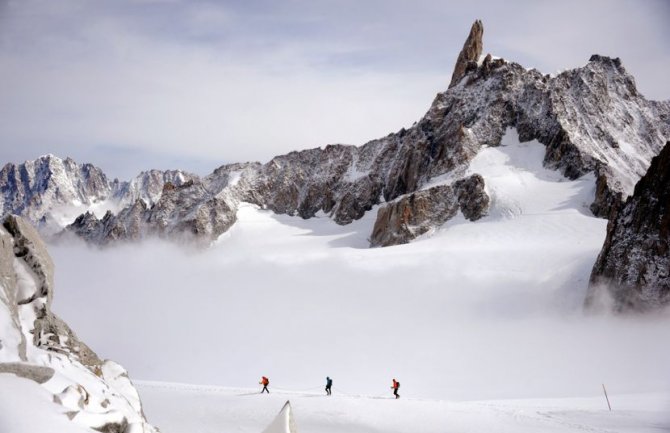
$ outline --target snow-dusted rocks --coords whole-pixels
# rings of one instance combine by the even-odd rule
[[[90,205],[108,197],[111,191],[110,183],[104,173],[98,168],[90,164],[78,164],[70,158],[61,159],[52,155],[45,155],[33,161],[27,161],[21,164],[8,163],[0,171],[0,208],[3,216],[10,214],[18,214],[47,230],[56,230],[60,228],[56,220],[58,216],[51,212],[59,207],[66,206]]]
[[[66,230],[94,244],[103,245],[116,241],[134,241],[149,236],[158,236],[173,239],[179,239],[207,243],[213,241],[235,223],[236,208],[238,200],[228,195],[225,190],[213,194],[202,180],[192,179],[178,186],[168,182],[163,185],[163,189],[156,202],[150,207],[139,197],[135,202],[121,210],[116,216],[108,211],[101,220],[90,212],[80,215]]]
[[[148,433],[156,431],[144,419],[138,395],[122,367],[110,361],[103,361],[86,345],[78,339],[69,326],[51,312],[50,308],[53,295],[53,264],[44,244],[30,224],[16,216],[8,216],[3,222],[0,232],[0,387],[12,385],[12,380],[6,378],[11,375],[40,385],[43,391],[51,394],[56,409],[46,412],[33,412],[29,416],[37,418],[53,416],[73,420],[72,430],[77,432],[76,425],[101,431],[124,433],[131,431]],[[14,416],[28,416],[25,412]],[[56,419],[44,422],[60,422]]]
[[[198,180],[197,176],[178,170],[169,170],[163,171],[155,170],[144,171],[128,182],[122,182],[116,181],[112,183],[112,198],[118,202],[119,207],[131,206],[139,200],[141,200],[148,205],[152,205],[160,199],[164,186],[167,184],[175,186],[180,186],[187,182]]]
[[[660,154],[653,158],[648,171],[636,185],[634,193],[609,223],[605,243],[592,271],[586,306],[596,308],[601,306],[603,292],[610,294],[614,302],[614,308],[619,311],[632,310],[642,311],[656,309],[670,304],[670,142],[668,142]]]
[[[20,215],[29,221],[45,235],[51,235],[60,231],[67,225],[73,222],[78,215],[85,213],[104,215],[108,210],[116,212],[141,200],[147,205],[152,205],[160,198],[163,187],[166,183],[178,186],[198,177],[178,170],[159,171],[155,170],[143,172],[128,182],[108,179],[102,170],[90,164],[78,164],[70,158],[62,159],[52,155],[46,155],[35,160],[17,164],[8,163],[0,171],[0,215],[5,216],[12,214]]]
[[[595,215],[604,217],[621,204],[621,200],[632,194],[635,183],[646,171],[652,157],[658,154],[670,133],[670,107],[668,103],[648,101],[637,91],[633,77],[628,74],[619,59],[593,55],[585,66],[564,72],[552,78],[537,80],[527,88],[520,102],[522,109],[517,126],[522,140],[536,138],[548,147],[544,162],[549,166],[561,169],[567,177],[573,179],[593,170],[599,178],[599,189],[591,209]]]

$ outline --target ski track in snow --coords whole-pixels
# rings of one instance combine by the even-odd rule
[[[310,395],[272,395],[264,400],[204,389],[140,387],[150,420],[166,433],[223,431],[260,432],[289,396],[293,402],[300,431],[326,432],[539,431],[649,432],[668,431],[668,423],[657,422],[658,412],[645,413],[633,397],[614,414],[602,414],[602,400],[529,400],[522,402],[459,403],[454,401],[595,395],[604,381],[616,394],[670,391],[670,349],[665,342],[670,318],[585,317],[581,310],[591,269],[604,240],[607,221],[590,216],[588,209],[595,191],[592,175],[571,181],[541,166],[545,148],[537,142],[519,143],[513,131],[508,131],[500,147],[481,149],[468,171],[482,174],[493,203],[489,215],[474,223],[459,216],[408,245],[369,249],[367,239],[375,222],[376,208],[351,225],[339,226],[325,216],[305,220],[241,205],[237,223],[207,251],[196,254],[159,241],[98,251],[80,246],[56,246],[51,249],[57,266],[54,308],[99,355],[121,362],[135,379],[222,385],[244,389],[266,374],[277,389],[310,389],[330,375],[346,394],[325,402]],[[347,397],[353,395],[387,397],[392,377],[401,381],[401,401]],[[663,398],[639,397],[655,405],[669,401]]]

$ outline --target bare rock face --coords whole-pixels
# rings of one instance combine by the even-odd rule
[[[379,209],[370,242],[372,247],[397,245],[406,243],[418,237],[443,224],[454,216],[460,208],[466,218],[474,221],[482,217],[488,209],[489,198],[484,189],[484,180],[480,175],[476,174],[460,180],[451,185],[441,185],[406,195],[384,206]]]
[[[599,308],[603,293],[608,293],[614,301],[613,307],[617,311],[642,311],[658,309],[670,304],[670,142],[668,142],[660,154],[653,159],[647,172],[636,185],[634,193],[609,223],[605,242],[592,271],[588,296],[586,302],[588,308]]]
[[[142,412],[139,396],[122,368],[111,361],[103,361],[85,344],[77,336],[68,325],[55,315],[50,308],[54,290],[53,275],[53,263],[42,240],[31,225],[19,217],[11,215],[5,218],[0,228],[0,330],[0,372],[10,374],[45,385],[47,391],[66,383],[62,392],[54,395],[54,404],[62,405],[54,412],[60,412],[79,425],[97,430],[117,428],[109,431],[156,433],[155,429],[147,423]]]
[[[372,247],[404,244],[417,237],[427,232],[436,225],[441,225],[455,215],[458,210],[458,204],[456,195],[451,187],[447,185],[442,185],[425,190],[406,195],[391,203],[379,209],[370,242]]]
[[[483,43],[482,39],[483,35],[483,25],[480,20],[476,20],[472,26],[469,35],[464,44],[463,48],[458,56],[452,77],[449,87],[450,88],[457,84],[463,77],[468,69],[476,69],[477,63],[482,53],[483,47]]]

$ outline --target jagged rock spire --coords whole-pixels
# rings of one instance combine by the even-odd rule
[[[450,88],[457,84],[465,74],[469,62],[477,62],[483,50],[483,44],[482,40],[483,34],[483,25],[481,20],[476,20],[472,26],[469,35],[464,44],[463,48],[459,54],[456,63],[449,87]]]

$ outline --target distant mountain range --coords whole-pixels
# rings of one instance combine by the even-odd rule
[[[544,166],[559,170],[571,180],[590,172],[596,174],[595,196],[590,208],[595,216],[616,219],[617,213],[670,137],[670,101],[649,101],[642,96],[619,59],[593,55],[585,66],[551,76],[483,53],[483,25],[476,21],[459,56],[449,88],[437,95],[425,116],[411,127],[359,146],[336,145],[279,155],[266,164],[246,163],[223,165],[203,178],[181,171],[148,171],[128,182],[110,181],[99,168],[49,155],[17,165],[9,163],[0,172],[0,205],[3,215],[18,214],[29,220],[45,234],[62,236],[68,233],[98,245],[139,240],[149,236],[192,240],[206,245],[235,224],[238,205],[245,201],[278,213],[310,218],[322,211],[339,224],[348,224],[371,211],[378,215],[370,240],[371,247],[404,244],[432,227],[439,227],[460,211],[473,222],[486,214],[489,201],[485,179],[475,173],[467,176],[469,161],[485,146],[498,146],[507,128],[516,128],[522,141],[537,140],[546,146]]]

